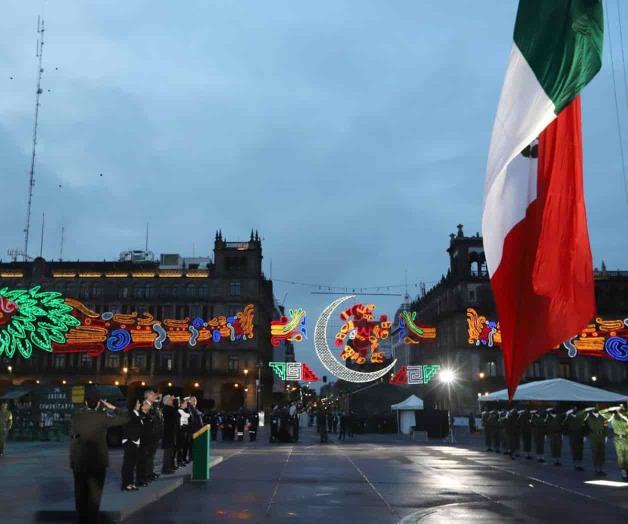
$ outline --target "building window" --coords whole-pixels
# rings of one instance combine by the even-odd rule
[[[147,299],[151,299],[155,297],[155,289],[154,284],[147,284],[146,287],[146,291],[145,295]]]
[[[161,357],[161,369],[164,371],[172,371],[173,369],[173,355],[169,354],[162,354]]]
[[[470,291],[469,289],[469,299],[472,303],[473,302],[477,299],[476,298],[475,290],[471,289]]]
[[[570,378],[571,374],[571,367],[569,362],[561,362],[560,364],[559,373],[561,378]]]
[[[53,355],[53,365],[54,369],[61,369],[65,368],[66,360],[66,355],[62,354],[56,354],[58,355]]]
[[[80,288],[80,294],[81,298],[89,298],[90,296],[90,286],[87,284],[82,284]]]
[[[239,357],[235,356],[229,356],[228,361],[228,370],[233,371],[238,371],[239,369]]]
[[[79,362],[79,366],[84,369],[92,369],[93,367],[93,362],[94,360],[90,355],[86,354],[82,354]]]
[[[100,284],[98,284],[93,287],[93,298],[101,298],[103,295],[103,286]]]
[[[229,287],[229,295],[232,296],[239,296],[241,292],[241,285],[240,281],[231,281]]]
[[[543,376],[542,369],[542,363],[537,361],[532,364],[531,371],[531,376],[534,378],[540,378]]]
[[[176,298],[177,297],[179,296],[179,288],[177,286],[173,286],[175,287],[172,287],[172,297]]]
[[[191,285],[187,287],[186,294],[188,298],[196,298],[197,296],[197,289],[195,285]]]
[[[189,368],[192,369],[201,369],[201,359],[202,355],[198,354],[190,354],[189,357]]]
[[[208,296],[208,285],[206,284],[204,284],[199,287],[199,297],[203,299],[207,298]]]
[[[128,292],[129,290],[127,286],[123,286],[119,288],[118,293],[118,297],[120,298],[124,298],[124,299],[128,298]]]
[[[134,294],[135,298],[139,298],[141,299],[145,298],[145,289],[144,287],[140,285],[134,289]]]
[[[118,354],[114,354],[108,353],[105,357],[105,368],[111,369],[115,369],[119,367],[120,363],[120,359]]]
[[[486,363],[486,372],[487,376],[492,377],[496,377],[497,375],[497,366],[495,362],[494,361],[490,361]]]
[[[163,308],[163,318],[166,319],[173,319],[174,317],[174,306],[170,305],[164,305]]]
[[[145,370],[147,365],[147,363],[146,354],[142,353],[134,353],[132,356],[132,365],[133,367],[138,369],[139,370]]]
[[[202,315],[202,309],[200,305],[196,304],[190,306],[190,316],[192,319],[201,317]]]

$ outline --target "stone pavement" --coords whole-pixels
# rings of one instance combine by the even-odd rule
[[[518,522],[553,522],[584,521],[611,523],[628,523],[628,485],[606,486],[585,483],[596,479],[590,470],[578,474],[569,466],[557,467],[486,452],[479,449],[480,437],[467,435],[460,439],[463,444],[447,445],[437,442],[421,444],[391,435],[356,436],[353,440],[319,445],[314,432],[305,431],[299,444],[270,445],[263,441],[252,443],[219,443],[220,453],[228,456],[213,472],[213,479],[207,484],[187,484],[158,502],[147,507],[129,519],[128,524],[211,523],[252,523],[293,524],[358,522],[362,524],[474,522],[491,523]],[[617,480],[618,469],[609,467],[609,480]]]
[[[130,516],[125,522],[132,524],[203,523],[334,523],[355,522],[375,524],[425,522],[481,521],[485,523],[586,521],[610,523],[628,522],[628,484],[604,485],[586,483],[597,479],[585,461],[585,473],[575,473],[568,459],[568,446],[564,450],[564,464],[562,468],[482,451],[482,436],[462,434],[454,446],[435,441],[424,444],[393,435],[359,435],[346,441],[319,445],[315,431],[307,429],[298,444],[269,444],[263,432],[256,443],[216,442],[211,453],[225,457],[212,471],[212,479],[206,483],[186,483]],[[67,465],[67,444],[11,444],[6,457],[0,459],[0,523],[31,522],[35,509],[52,506],[61,498],[72,499],[72,478]],[[109,472],[107,493],[120,497],[133,497],[142,493],[120,494],[119,489],[119,451],[112,451],[112,467]],[[620,473],[615,465],[609,463],[607,481],[617,481]]]
[[[0,508],[0,524],[13,524],[35,522],[59,523],[75,522],[73,481],[68,458],[68,442],[10,442],[7,447],[5,456],[0,459]],[[114,449],[110,451],[110,467],[108,471],[101,507],[101,511],[107,514],[109,521],[114,522],[127,518],[138,510],[168,494],[183,484],[191,474],[191,466],[178,470],[175,474],[161,477],[145,488],[129,493],[120,491],[120,472],[123,452]],[[221,462],[223,457],[212,455],[212,467]],[[155,467],[161,466],[159,459]],[[161,458],[160,450],[157,459]]]

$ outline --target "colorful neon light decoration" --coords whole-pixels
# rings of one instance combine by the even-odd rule
[[[395,385],[414,385],[429,384],[438,373],[441,367],[440,365],[411,365],[409,366],[402,366],[396,374],[390,379],[389,383]]]
[[[129,351],[138,348],[150,348],[161,349],[167,344],[171,346],[192,346],[229,341],[234,342],[254,338],[254,305],[248,305],[241,311],[232,316],[219,316],[206,321],[199,318],[177,320],[173,319],[155,320],[152,315],[145,313],[139,317],[137,313],[123,314],[108,312],[100,314],[92,311],[79,301],[63,297],[61,293],[40,291],[40,285],[27,290],[0,289],[0,355],[11,357],[18,353],[25,358],[31,357],[33,348],[60,353],[85,353],[96,356],[107,350],[111,352]]]
[[[484,316],[479,315],[474,308],[467,308],[468,340],[469,344],[480,346],[485,346],[492,347],[496,345],[501,345],[501,334],[499,322],[491,321]]]
[[[379,341],[388,338],[391,325],[386,315],[380,315],[379,320],[375,320],[373,312],[376,306],[372,304],[365,305],[357,304],[339,314],[340,318],[345,322],[341,327],[335,338],[336,346],[344,348],[340,356],[342,360],[352,360],[359,364],[364,364],[368,357],[371,363],[384,363],[384,353],[378,352]]]
[[[49,352],[53,350],[53,344],[63,344],[66,340],[66,335],[70,329],[81,324],[72,314],[73,308],[65,303],[61,294],[56,292],[40,292],[40,286],[36,286],[28,290],[19,289],[11,290],[4,288],[0,289],[0,354],[10,358],[17,353],[26,358],[30,358],[34,348]]]
[[[562,347],[567,350],[569,356],[573,358],[580,354],[586,356],[591,356],[614,359],[619,361],[628,362],[628,319],[620,320],[605,320],[598,316],[593,323],[589,324],[578,334],[563,343]],[[501,334],[499,330],[499,323],[488,321],[485,317],[480,315],[470,307],[467,311],[468,332],[469,336],[468,343],[476,346],[483,345],[490,347],[501,345]]]
[[[271,321],[271,345],[278,346],[283,339],[292,342],[301,342],[307,338],[306,325],[306,312],[301,308],[289,310],[288,317],[284,316],[277,320]]]
[[[418,344],[424,339],[436,339],[436,328],[434,327],[419,326],[415,323],[416,317],[416,312],[402,311],[399,317],[399,335],[405,344]]]
[[[269,367],[272,368],[276,375],[285,381],[294,381],[315,382],[320,380],[318,376],[312,371],[306,363],[300,362],[269,362]]]

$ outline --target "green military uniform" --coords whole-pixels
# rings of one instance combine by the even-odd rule
[[[506,422],[506,427],[508,438],[508,445],[511,456],[518,456],[518,452],[520,448],[520,436],[518,418],[518,413],[514,409],[508,412]]]
[[[605,461],[605,448],[608,432],[607,422],[605,418],[596,411],[590,411],[586,414],[585,421],[585,428],[591,442],[592,458],[594,468],[597,474],[604,475],[603,468]]]
[[[554,461],[555,465],[561,465],[562,446],[563,416],[554,412],[550,412],[547,417],[547,433],[549,436],[551,455]]]
[[[574,410],[570,412],[567,412],[564,422],[564,427],[569,439],[570,449],[574,466],[577,471],[582,471],[583,469],[581,465],[583,458],[583,450],[585,426],[584,421],[587,413],[583,410],[579,411]]]
[[[532,427],[530,411],[527,409],[518,412],[518,426],[521,437],[523,444],[523,450],[526,454],[527,460],[531,459],[532,441]]]
[[[614,443],[616,451],[618,465],[622,471],[622,479],[628,483],[628,414],[623,406],[620,410],[610,409],[612,410],[602,410],[600,413],[608,420],[610,420],[614,435]]]
[[[504,410],[499,416],[497,425],[499,437],[504,454],[508,454],[510,452],[509,447],[507,424],[508,413]]]
[[[75,497],[76,511],[80,522],[97,522],[99,509],[106,472],[109,462],[106,436],[108,428],[125,424],[130,418],[127,412],[116,409],[110,412],[91,409],[85,407],[74,413],[71,420],[70,437],[70,465],[74,474]]]
[[[9,432],[12,426],[13,420],[11,411],[7,408],[0,408],[0,456],[4,455],[4,446]]]
[[[544,451],[545,437],[547,430],[547,416],[539,412],[535,411],[532,414],[531,421],[532,433],[534,441],[536,455],[539,462],[544,462]]]
[[[488,420],[488,427],[490,428],[490,432],[492,444],[492,449],[497,452],[499,452],[501,443],[499,430],[498,426],[498,422],[499,416],[497,410],[494,410],[489,413]]]
[[[481,413],[481,421],[484,434],[485,446],[487,451],[492,451],[492,438],[491,429],[489,421],[489,412],[486,410]]]

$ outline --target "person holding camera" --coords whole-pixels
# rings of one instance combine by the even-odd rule
[[[85,406],[74,413],[71,419],[70,434],[70,466],[73,471],[74,477],[76,511],[79,523],[93,524],[97,523],[102,494],[107,468],[109,464],[107,441],[107,430],[111,427],[123,425],[129,421],[129,415],[124,410],[120,410],[100,397],[96,389],[86,391],[85,398]]]

